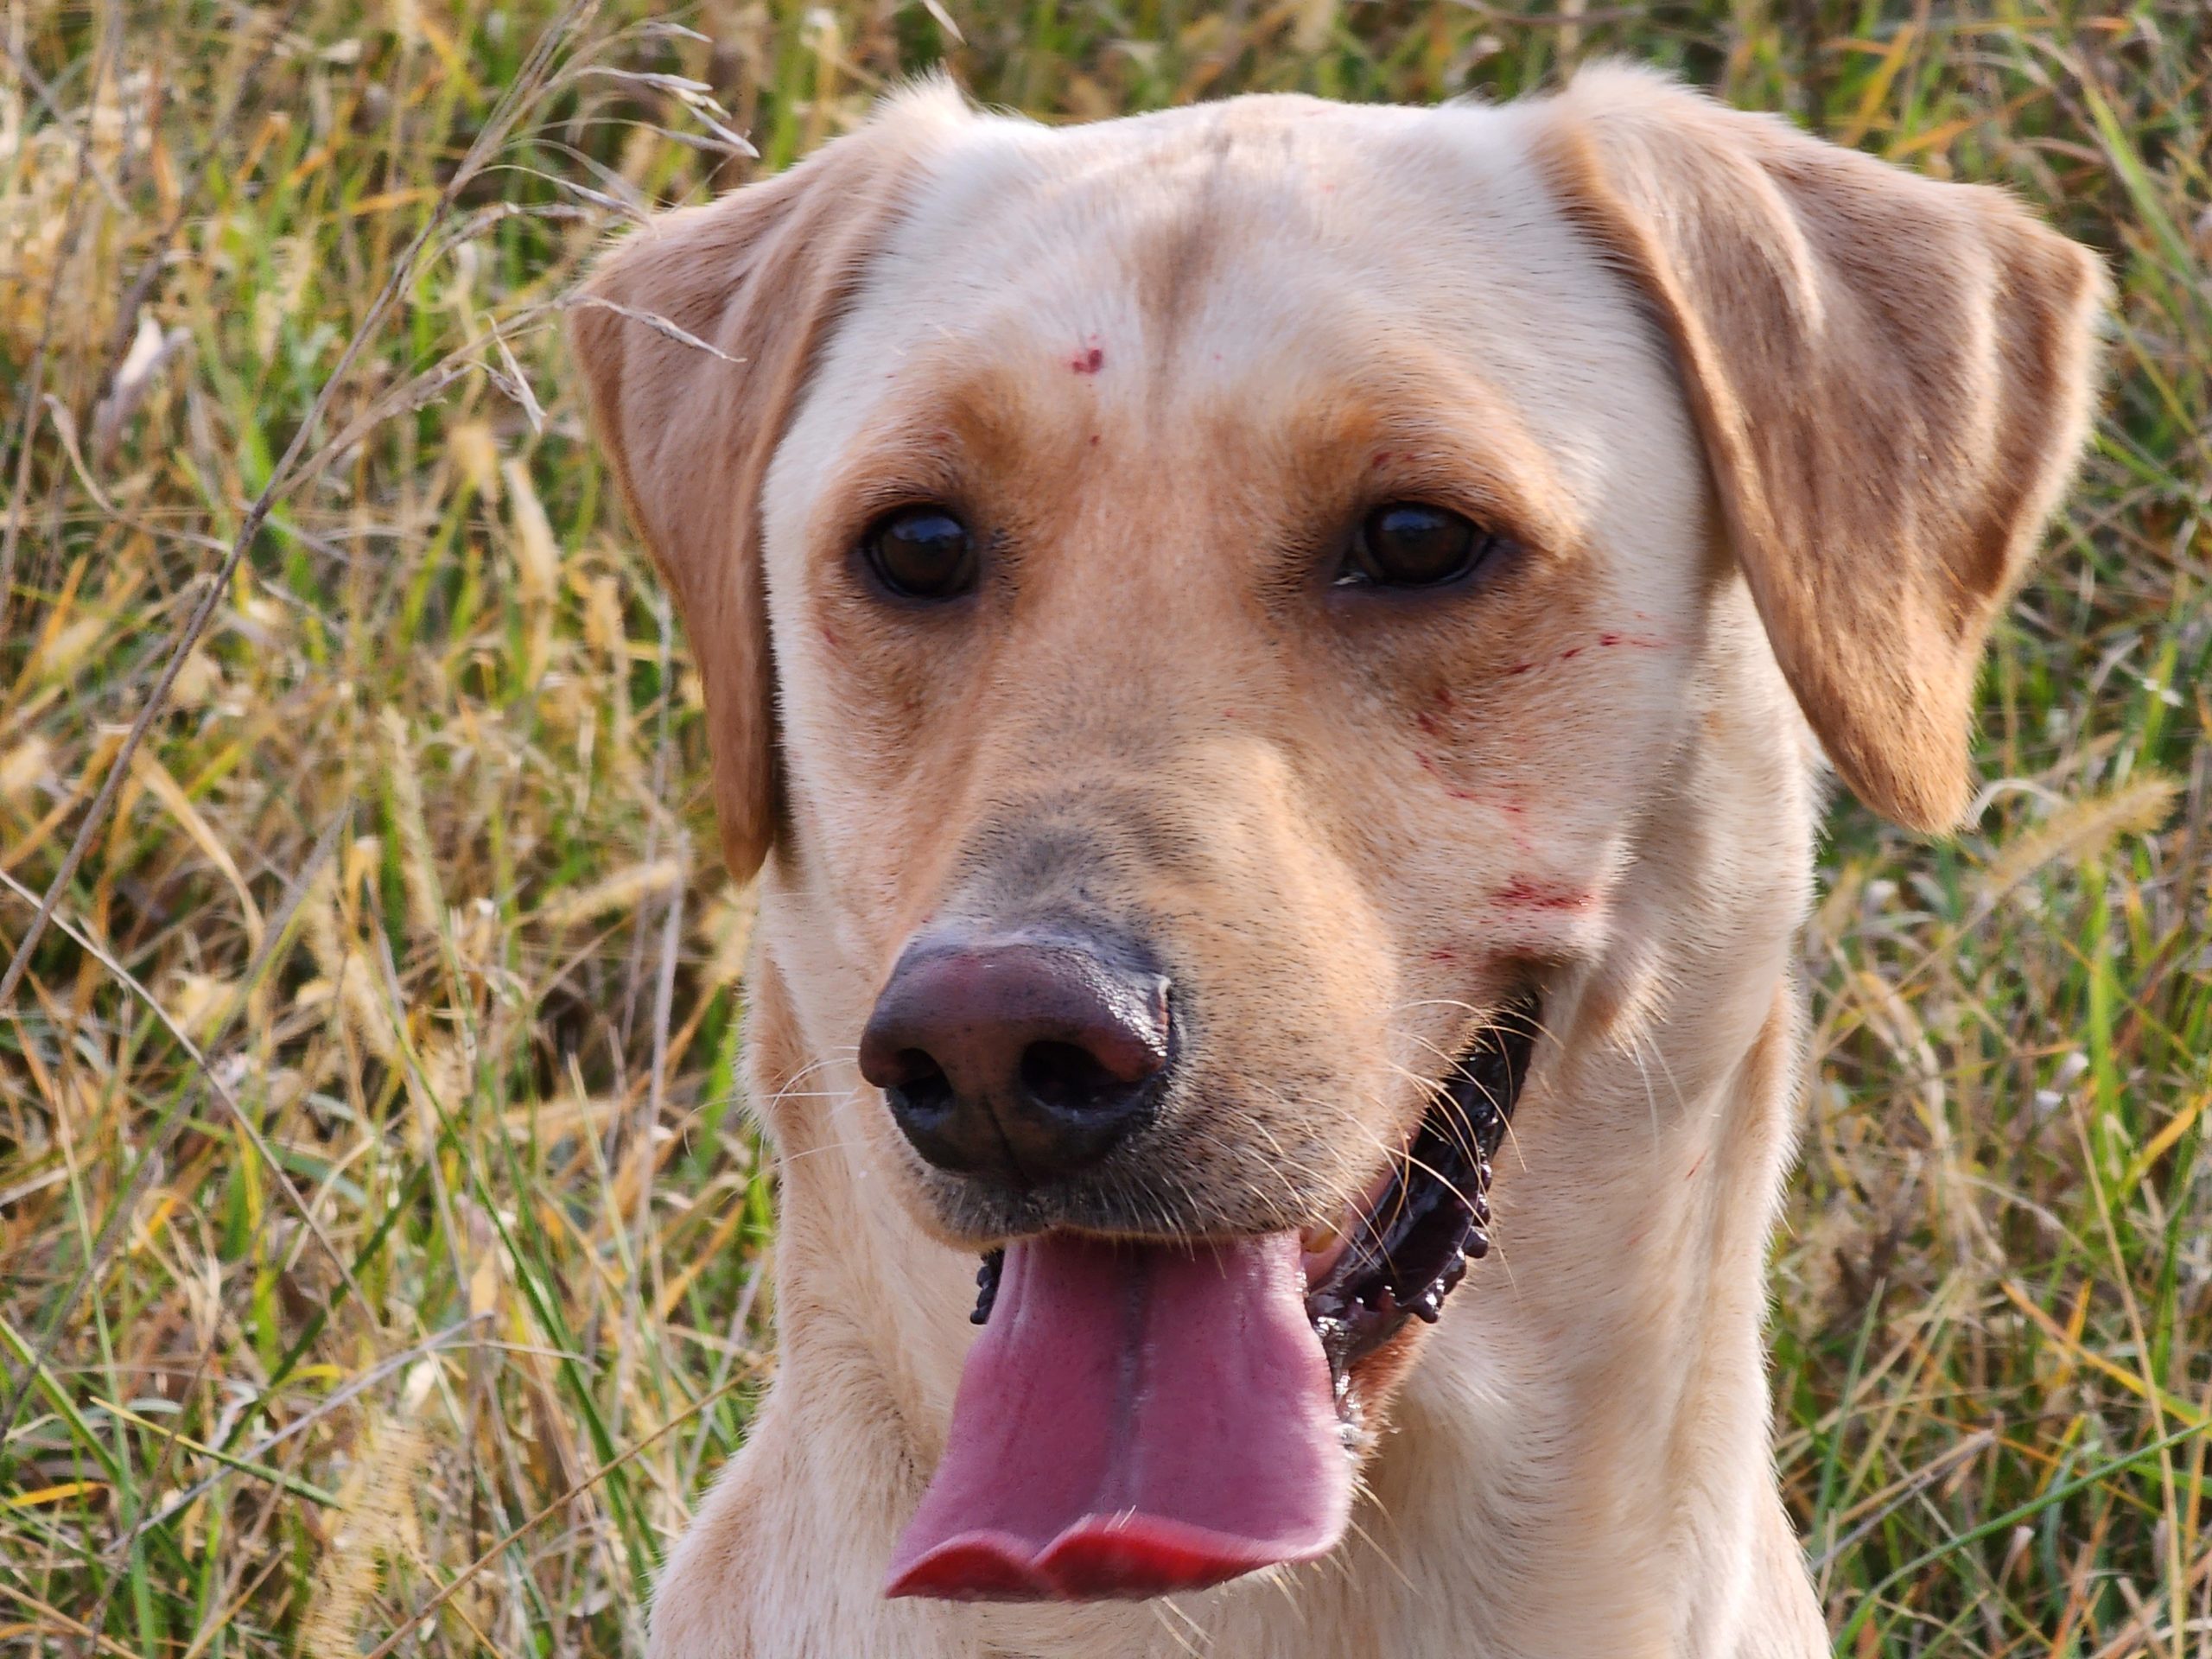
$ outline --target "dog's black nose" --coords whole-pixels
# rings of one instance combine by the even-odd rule
[[[1168,981],[1132,944],[1089,934],[1055,932],[919,939],[903,954],[874,1008],[858,1050],[861,1075],[882,1090],[899,1128],[925,1160],[945,1170],[1027,1185],[1070,1176],[1095,1163],[1144,1120],[1169,1059]]]

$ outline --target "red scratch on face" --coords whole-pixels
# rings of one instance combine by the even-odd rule
[[[833,650],[838,649],[840,645],[839,637],[831,627],[825,624],[821,630],[823,640]]]
[[[1525,674],[1532,671],[1536,664],[1533,662],[1523,662],[1510,668],[1508,671],[1509,675],[1517,676]]]
[[[1521,851],[1533,855],[1535,850],[1534,838],[1526,823],[1526,805],[1522,800],[1510,798],[1492,804],[1507,820],[1509,830],[1513,842]]]
[[[1491,898],[1494,903],[1523,908],[1552,911],[1585,910],[1595,903],[1595,894],[1587,889],[1557,884],[1535,881],[1525,877],[1518,877],[1492,892]]]
[[[1239,711],[1233,708],[1224,708],[1222,711],[1222,715],[1224,719],[1233,721],[1240,718]]]
[[[1371,465],[1375,467],[1381,467],[1391,460],[1393,452],[1385,450],[1377,452],[1373,456]]]
[[[1089,444],[1093,447],[1098,446],[1101,442],[1101,434],[1092,434],[1089,439]]]
[[[1597,643],[1602,647],[1611,647],[1620,644],[1621,636],[1616,633],[1600,633]]]
[[[1560,661],[1571,660],[1580,654],[1581,647],[1578,646],[1571,648],[1561,653]]]
[[[1446,783],[1445,790],[1447,796],[1454,800],[1472,801],[1479,798],[1473,791]],[[1440,776],[1433,757],[1425,753],[1416,752],[1415,759],[1421,769],[1433,776]],[[1425,728],[1429,724],[1426,716],[1419,716]]]
[[[1104,355],[1102,347],[1092,346],[1070,360],[1070,369],[1075,373],[1085,375],[1096,374],[1103,368]]]
[[[1446,965],[1457,965],[1459,960],[1459,952],[1449,949],[1437,949],[1427,953],[1427,960],[1432,963]]]
[[[1421,731],[1431,735],[1437,735],[1440,728],[1435,719],[1427,712],[1416,714],[1415,719],[1417,725]]]
[[[1452,694],[1448,688],[1439,688],[1435,693],[1434,700],[1439,709],[1448,711],[1455,706]]]

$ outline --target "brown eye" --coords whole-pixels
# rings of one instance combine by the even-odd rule
[[[861,549],[871,571],[889,591],[902,597],[926,600],[944,600],[957,597],[972,589],[976,572],[973,540],[967,528],[946,509],[933,505],[901,508],[880,520],[865,534]]]
[[[1459,513],[1422,503],[1393,502],[1376,508],[1362,523],[1338,585],[1367,585],[1409,588],[1436,586],[1469,574],[1492,549],[1497,538]]]

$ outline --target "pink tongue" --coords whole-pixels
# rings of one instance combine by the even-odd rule
[[[1299,1239],[1289,1234],[1217,1247],[1135,1246],[1055,1234],[1009,1245],[994,1308],[960,1378],[944,1459],[893,1554],[886,1594],[976,1600],[1141,1598],[1204,1587],[1272,1564],[1313,1560],[1333,1547],[1347,1522],[1351,1482],[1325,1359],[1306,1313]]]

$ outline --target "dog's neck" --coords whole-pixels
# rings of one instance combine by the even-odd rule
[[[1366,1652],[1370,1632],[1377,1652],[1797,1653],[1818,1650],[1819,1624],[1773,1481],[1761,1334],[1764,1249],[1789,1159],[1799,1019],[1788,965],[1808,894],[1816,792],[1796,754],[1800,730],[1763,652],[1747,662],[1708,657],[1713,690],[1672,789],[1638,834],[1614,902],[1611,947],[1565,977],[1545,1012],[1551,1039],[1497,1160],[1496,1250],[1453,1298],[1391,1409],[1365,1472],[1369,1488],[1343,1563],[1188,1600],[1187,1612],[1230,1653]],[[888,1479],[903,1516],[939,1453],[965,1344],[975,1261],[925,1238],[825,1121],[818,1142],[783,1146],[785,1253],[781,1370],[774,1405],[793,1433],[812,1411],[837,1413],[840,1440],[861,1427],[878,1438],[878,1484],[839,1498],[855,1516],[882,1513]],[[949,1629],[989,1631],[1013,1651],[1128,1654],[1165,1641],[1156,1607],[944,1613]],[[1719,812],[1707,802],[1770,801],[1766,815]],[[867,1579],[882,1551],[854,1548],[850,1572]]]

